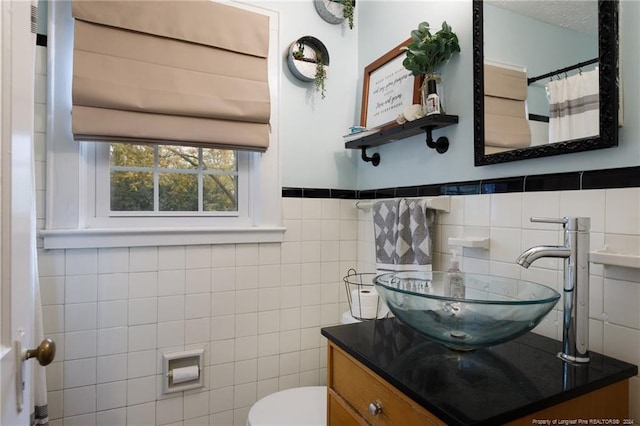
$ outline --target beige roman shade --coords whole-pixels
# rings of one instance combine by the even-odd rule
[[[526,115],[525,103],[527,95],[527,78],[525,72],[497,66],[485,64],[484,71],[485,143],[485,154],[526,147],[531,145],[531,132]]]
[[[170,1],[74,0],[75,34],[73,68],[73,91],[72,128],[75,139],[114,142],[177,144],[259,151],[266,151],[269,141],[270,97],[267,76],[267,61],[269,29],[268,17],[208,0]]]

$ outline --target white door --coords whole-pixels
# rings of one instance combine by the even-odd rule
[[[30,218],[32,195],[32,160],[34,97],[34,66],[35,36],[31,31],[31,3],[23,0],[1,0],[0,45],[2,52],[0,66],[0,95],[1,102],[0,139],[0,173],[1,177],[0,196],[1,225],[0,230],[0,356],[1,360],[0,379],[0,425],[5,426],[20,426],[29,424],[31,408],[30,386],[32,361],[25,362],[22,370],[25,387],[22,393],[18,381],[19,363],[16,354],[15,341],[21,339],[24,349],[33,349],[33,286],[31,278],[33,261],[30,244],[34,231]],[[22,411],[17,407],[21,396],[24,400]]]

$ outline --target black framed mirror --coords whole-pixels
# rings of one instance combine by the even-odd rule
[[[592,136],[562,139],[556,142],[539,142],[523,147],[493,149],[485,141],[500,139],[505,126],[494,116],[488,116],[488,124],[495,126],[497,133],[485,127],[485,63],[494,58],[485,58],[486,45],[485,18],[489,19],[487,12],[494,4],[488,4],[486,8],[484,3],[509,3],[497,1],[487,2],[481,0],[473,0],[473,60],[474,82],[474,158],[475,166],[479,166],[570,153],[613,147],[618,145],[618,122],[619,104],[618,69],[618,0],[597,0],[597,21],[594,16],[594,28],[597,22],[597,33],[593,33],[593,47],[596,57],[590,60],[575,60],[565,55],[568,62],[565,67],[558,66],[548,70],[546,78],[544,73],[530,75],[529,69],[541,65],[543,61],[538,61],[530,67],[526,63],[520,72],[525,72],[525,85],[530,86],[535,82],[546,91],[543,80],[567,78],[567,72],[579,73],[582,78],[583,67],[597,67],[596,80],[599,86],[594,90],[597,96],[595,102],[599,107],[596,113],[599,118]],[[506,26],[492,25],[491,31],[508,31],[497,36],[492,33],[491,38],[508,43],[516,43]],[[526,93],[523,111],[524,122],[530,126],[533,121],[544,122],[545,118],[549,121],[548,116],[527,113],[528,107],[526,97],[531,96]],[[535,46],[535,37],[529,37],[525,43],[517,44],[517,49],[525,49],[527,45],[539,55],[548,47],[544,45]],[[553,2],[537,2],[536,8],[545,7]],[[489,98],[487,102],[492,113],[495,106]],[[568,0],[572,7],[577,7],[582,3]],[[523,92],[531,91],[526,86]],[[549,138],[559,138],[549,134]]]

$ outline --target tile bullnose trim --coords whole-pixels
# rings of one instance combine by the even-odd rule
[[[499,193],[555,191],[628,188],[633,187],[640,187],[640,166],[611,169],[581,171],[487,179],[472,181],[457,182],[399,187],[388,187],[376,189],[358,190],[315,188],[304,188],[282,187],[282,197],[315,198],[367,199],[402,197],[450,195],[494,194]]]
[[[47,47],[48,42],[48,38],[47,35],[38,33],[37,35],[36,33],[36,45],[38,46]]]

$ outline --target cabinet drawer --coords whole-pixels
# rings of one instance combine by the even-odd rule
[[[327,400],[328,408],[327,425],[344,426],[367,426],[367,424],[361,416],[357,413],[340,397],[336,395],[332,390],[328,390]]]
[[[445,424],[406,397],[403,393],[381,380],[377,375],[361,365],[340,349],[330,343],[328,349],[328,386],[370,424],[375,425],[407,425],[411,424],[432,425],[445,425]],[[381,409],[375,416],[369,412],[369,407],[371,403],[380,405]]]

